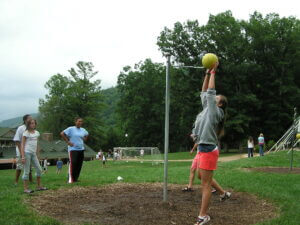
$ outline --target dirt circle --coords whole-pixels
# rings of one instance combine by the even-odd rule
[[[246,171],[254,171],[261,172],[272,173],[289,174],[300,174],[300,168],[292,168],[292,171],[290,171],[290,168],[284,167],[261,167],[257,168],[245,168]]]
[[[162,202],[162,184],[151,184],[147,183],[139,184],[120,183],[98,187],[75,187],[68,189],[51,190],[32,197],[29,200],[32,207],[40,214],[52,217],[66,224],[81,224],[86,223],[104,225],[173,225],[189,225],[194,224],[199,211],[199,206],[201,199],[200,186],[195,187],[195,192],[185,193],[181,191],[183,185],[168,185],[168,194],[169,200],[166,204]],[[213,195],[209,211],[213,225],[244,225],[253,224],[276,217],[278,210],[272,205],[264,200],[258,199],[256,196],[245,193],[233,192],[232,198],[221,203],[217,195]]]

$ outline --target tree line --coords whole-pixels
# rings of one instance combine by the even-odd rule
[[[164,56],[172,55],[172,65],[200,66],[201,55],[208,52],[212,52],[218,55],[220,63],[216,83],[217,92],[226,95],[229,101],[225,130],[225,135],[222,142],[224,148],[236,148],[243,145],[248,136],[256,137],[260,132],[264,133],[267,140],[277,140],[291,124],[293,117],[293,107],[300,107],[300,74],[300,21],[293,17],[283,18],[276,14],[269,14],[265,16],[257,12],[253,13],[247,21],[235,19],[230,11],[210,16],[206,25],[200,25],[197,20],[175,23],[173,28],[164,28],[157,39],[157,45]],[[100,81],[91,79],[95,76],[92,63],[78,62],[77,69],[69,69],[70,76],[64,76],[60,74],[52,76],[45,86],[49,93],[40,102],[41,123],[43,128],[54,133],[70,124],[75,114],[86,118],[86,125],[93,137],[89,142],[93,146],[108,148],[119,146],[157,146],[162,150],[164,137],[165,65],[146,59],[133,67],[127,66],[119,74],[117,87],[109,90],[101,90]],[[191,144],[189,137],[196,115],[201,110],[200,97],[200,89],[204,73],[202,69],[171,67],[171,74],[170,141],[170,151],[176,151],[189,148]]]

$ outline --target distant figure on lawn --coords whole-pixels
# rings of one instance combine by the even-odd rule
[[[23,125],[19,126],[13,139],[16,145],[16,172],[15,181],[15,185],[17,185],[19,180],[20,175],[23,169],[23,166],[21,158],[21,148],[23,133],[25,132],[26,128],[26,123],[33,118],[28,114],[27,114],[23,116]],[[29,181],[32,182],[32,174],[30,170],[29,177]]]
[[[96,159],[101,160],[102,156],[102,150],[100,149],[96,156]]]
[[[48,169],[48,161],[47,156],[43,161],[43,169],[44,173],[47,173]]]
[[[57,168],[56,173],[59,174],[60,174],[61,171],[63,166],[63,162],[60,157],[56,163]]]
[[[75,120],[75,126],[68,127],[68,128],[61,132],[61,137],[65,140],[68,145],[69,159],[70,162],[69,167],[69,174],[68,183],[70,183],[77,182],[80,175],[81,170],[84,158],[84,142],[87,141],[88,137],[88,133],[86,129],[82,128],[83,123],[83,119],[79,117],[78,116]]]
[[[248,141],[248,158],[253,157],[254,143],[254,141],[252,137],[253,136],[249,136]]]
[[[265,141],[263,133],[262,132],[258,138],[259,150],[259,152],[260,156],[264,156],[264,147]]]
[[[107,160],[105,155],[103,152],[102,157],[102,167],[106,167],[106,166],[105,163],[106,165],[106,160]]]
[[[144,156],[144,149],[141,149],[140,152],[140,157],[143,158]]]

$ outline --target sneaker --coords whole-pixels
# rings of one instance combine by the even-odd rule
[[[200,216],[198,216],[197,221],[194,225],[203,225],[209,222],[210,221],[210,217],[207,215],[202,217]]]
[[[24,193],[29,194],[33,193],[34,191],[30,189],[26,189],[25,191],[24,189]]]
[[[221,202],[226,200],[230,198],[231,197],[231,193],[230,192],[226,192],[222,195],[220,195],[220,200]]]
[[[41,191],[48,190],[48,188],[44,187],[39,187],[35,190],[37,191]]]

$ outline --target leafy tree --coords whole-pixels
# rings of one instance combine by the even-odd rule
[[[265,132],[268,139],[277,139],[291,122],[292,108],[300,104],[297,100],[299,96],[299,68],[300,52],[299,20],[292,17],[286,18],[281,18],[276,14],[269,14],[264,18],[261,14],[256,12],[250,16],[250,21],[239,21],[232,17],[232,12],[228,11],[217,15],[211,15],[207,24],[202,26],[196,21],[188,21],[184,23],[176,22],[173,29],[165,28],[159,37],[157,44],[164,55],[171,54],[176,63],[187,65],[198,65],[200,60],[199,54],[207,52],[216,52],[220,59],[219,74],[217,78],[217,90],[229,98],[228,116],[226,126],[226,134],[223,140],[226,144],[235,145],[242,144],[241,140],[249,135],[255,136],[260,132]],[[197,92],[197,86],[202,82],[198,71],[190,70],[185,82],[181,84],[183,89],[186,84],[184,96],[194,96]],[[184,106],[187,112],[194,113],[194,108],[198,108],[199,104],[196,98],[190,97],[193,104]],[[188,126],[192,120],[187,116],[185,122]],[[274,131],[274,127],[279,128]]]
[[[255,76],[250,84],[253,90],[260,102],[259,110],[257,110],[255,116],[260,119],[259,123],[263,125],[262,130],[266,132],[271,132],[270,139],[277,139],[290,124],[293,118],[292,114],[294,106],[299,108],[300,102],[298,99],[300,95],[299,71],[300,67],[300,21],[293,17],[284,18],[280,18],[278,14],[270,14],[265,17],[256,12],[250,18],[249,23],[243,23],[246,37],[249,43],[249,50],[247,56],[248,61],[255,67]]]
[[[101,117],[103,118],[103,122],[107,128],[114,127],[116,127],[117,123],[117,119],[116,112],[117,105],[120,99],[120,95],[116,87],[111,87],[113,88],[109,88],[102,91],[104,102],[105,107],[103,109]]]
[[[95,146],[100,143],[103,136],[101,116],[100,116],[103,109],[103,98],[100,84],[100,80],[92,80],[98,72],[95,72],[93,64],[89,62],[83,62],[81,61],[76,64],[77,68],[72,68],[69,70],[70,76],[66,76],[59,74],[52,76],[46,84],[45,87],[48,91],[48,93],[45,97],[45,99],[40,99],[40,104],[39,108],[41,120],[42,129],[53,133],[55,137],[58,137],[60,132],[67,127],[74,124],[74,118],[78,116],[84,118],[84,127],[89,131],[90,135],[89,144]]]
[[[128,144],[138,146],[156,146],[161,144],[163,130],[164,112],[163,114],[164,104],[165,67],[161,64],[154,64],[149,58],[143,63],[137,64],[134,69],[129,67],[125,67],[118,77],[118,89],[120,93],[120,101],[118,105],[119,122],[123,132],[128,134]]]

